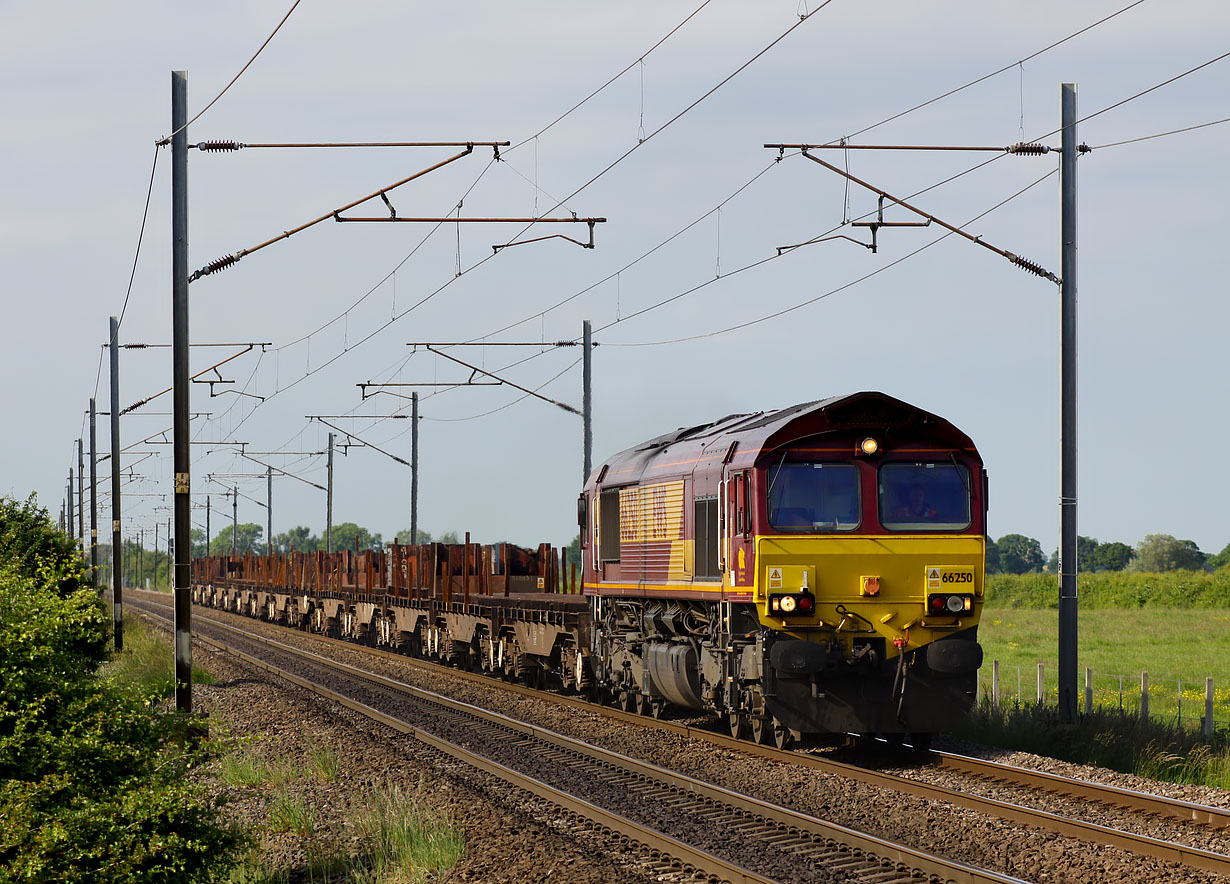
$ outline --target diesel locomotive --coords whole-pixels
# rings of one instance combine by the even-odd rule
[[[664,702],[726,715],[732,734],[785,745],[804,734],[911,734],[916,744],[965,714],[973,703],[982,655],[976,632],[983,600],[987,477],[973,441],[948,421],[881,393],[863,392],[759,414],[735,415],[658,437],[611,457],[591,477],[580,500],[584,561],[584,593],[591,603],[591,663],[595,682],[639,708]]]
[[[705,710],[725,718],[733,735],[785,747],[806,735],[907,735],[916,746],[966,713],[973,703],[982,653],[976,634],[983,601],[987,476],[972,440],[943,418],[879,392],[862,392],[770,412],[736,415],[655,438],[611,457],[594,470],[578,500],[581,569],[546,544],[530,551],[507,544],[394,544],[387,550],[195,559],[193,566],[194,600],[277,622],[387,647],[539,685],[549,682],[631,710],[659,717],[672,709]]]

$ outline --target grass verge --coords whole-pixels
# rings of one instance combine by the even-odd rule
[[[128,684],[155,699],[164,699],[174,695],[174,658],[169,640],[165,634],[151,627],[139,617],[125,616],[123,620],[123,651],[115,654],[101,669],[102,674],[121,684]],[[207,670],[195,665],[192,670],[192,681],[197,684],[212,684],[214,679]]]

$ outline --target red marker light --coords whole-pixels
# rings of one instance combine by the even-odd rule
[[[801,596],[798,601],[798,611],[801,613],[810,613],[813,609],[814,604],[811,596]]]

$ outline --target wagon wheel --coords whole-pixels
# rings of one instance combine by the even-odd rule
[[[737,739],[746,740],[750,735],[750,730],[748,716],[744,713],[736,710],[732,710],[727,713],[727,718],[730,734],[733,738]]]
[[[767,745],[771,744],[773,735],[772,718],[760,715],[753,715],[750,719],[751,732],[753,741],[758,744]]]
[[[621,708],[628,713],[636,713],[639,694],[632,691],[625,691],[621,696]]]
[[[649,697],[641,693],[637,693],[635,703],[637,715],[647,716],[651,714],[651,701]]]
[[[663,700],[653,700],[650,705],[650,713],[654,719],[662,720],[665,716],[667,707],[667,702]]]
[[[771,724],[771,743],[780,750],[787,751],[791,750],[796,742],[796,738],[801,735],[798,732],[786,727],[778,720],[774,718]]]

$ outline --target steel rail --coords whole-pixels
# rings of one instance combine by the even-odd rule
[[[899,870],[909,869],[922,876],[958,884],[1024,884],[1021,879],[943,858],[731,790],[628,756],[468,703],[262,636],[210,617],[205,617],[211,624],[347,675],[485,722],[633,775],[660,783],[670,789],[693,794],[704,800],[728,806],[741,813],[751,814],[815,837],[839,844],[871,865],[888,863]]]
[[[653,718],[585,700],[496,680],[488,675],[460,670],[422,659],[366,647],[345,640],[316,635],[321,641],[349,648],[389,654],[395,659],[429,671],[442,672],[468,682],[485,685],[522,696],[548,699],[567,707],[592,711],[625,723],[651,727],[776,761],[799,764],[843,776],[858,776],[868,784],[882,785],[902,779],[848,763],[758,744],[701,728]],[[1107,804],[1218,828],[1230,828],[1230,810],[1053,774],[952,753],[934,751],[929,754],[944,768]],[[921,796],[952,800],[938,794]]]
[[[1091,843],[1109,845],[1138,855],[1180,863],[1194,868],[1230,876],[1230,857],[1200,848],[1115,829],[1041,810],[903,778],[847,763],[798,752],[784,751],[691,726],[627,712],[587,701],[500,682],[488,676],[465,672],[403,655],[386,652],[395,659],[477,683],[493,686],[526,696],[552,700],[574,708],[600,712],[609,718],[643,727],[648,726],[729,749],[814,769],[877,787],[938,801]],[[1147,811],[1171,816],[1186,803],[1140,793],[1143,804],[1151,797],[1159,800]],[[1201,822],[1201,810],[1217,810],[1194,804],[1188,808],[1192,821]],[[374,653],[378,650],[322,636],[326,641]],[[1105,795],[1093,799],[1106,803],[1115,803]],[[1087,784],[1087,788],[1096,790],[1097,784]]]
[[[598,825],[642,844],[651,850],[671,855],[683,863],[686,871],[693,869],[733,884],[781,884],[735,865],[655,830],[627,819],[434,735],[402,720],[223,643],[204,637],[198,631],[193,640],[235,657],[250,665],[268,672],[295,685],[332,701],[455,758],[468,766],[481,770]],[[272,643],[303,656],[308,656],[339,669],[354,669],[343,664],[278,643]],[[214,625],[238,632],[244,631],[208,617]],[[258,641],[270,641],[252,635]]]
[[[1220,808],[1127,789],[1120,787],[1067,777],[1014,765],[952,753],[933,751],[932,755],[942,768],[978,777],[1025,786],[1046,792],[1066,795],[1137,810],[1182,821],[1189,821],[1216,828],[1230,828],[1230,808]]]

